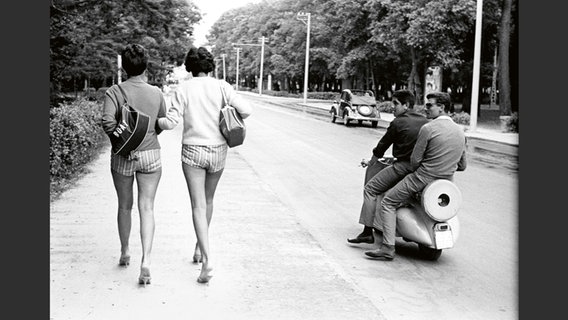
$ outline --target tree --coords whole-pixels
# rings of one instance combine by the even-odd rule
[[[150,58],[148,70],[149,82],[160,83],[165,77],[169,65],[180,64],[192,40],[193,25],[201,20],[201,14],[193,4],[183,0],[165,0],[161,1],[145,0],[135,0],[118,2],[110,0],[85,0],[81,1],[61,0],[52,0],[50,10],[50,75],[52,96],[61,91],[77,90],[77,84],[85,80],[96,82],[95,87],[106,85],[116,76],[116,58],[125,44],[135,42],[144,45],[149,51]]]
[[[514,0],[503,0],[499,34],[499,102],[500,114],[504,116],[510,116],[512,112],[511,105],[511,98],[510,63],[509,57],[510,55],[510,41],[512,25],[512,19],[511,17]]]

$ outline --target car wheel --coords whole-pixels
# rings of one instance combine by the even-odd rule
[[[349,120],[348,115],[346,112],[343,117],[343,122],[345,126],[349,126]]]
[[[372,121],[371,124],[373,128],[377,128],[378,124],[378,121]]]
[[[419,252],[420,256],[427,260],[436,261],[440,257],[442,253],[442,249],[437,249],[431,248],[421,244],[419,244]]]
[[[331,122],[334,123],[335,123],[336,118],[336,114],[335,110],[331,110],[330,112],[331,116]]]

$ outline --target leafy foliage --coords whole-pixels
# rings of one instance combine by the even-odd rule
[[[100,124],[102,115],[100,103],[89,101],[85,99],[80,99],[68,104],[66,103],[58,107],[50,108],[50,175],[52,182],[74,176],[97,152],[97,148],[100,144],[106,138]]]
[[[193,25],[201,20],[201,14],[192,2],[181,0],[132,0],[128,1],[94,0],[73,1],[69,0],[53,0],[50,9],[50,73],[52,94],[62,91],[76,90],[85,80],[89,82],[89,87],[109,86],[116,78],[117,70],[117,57],[123,46],[129,43],[138,43],[146,47],[150,54],[148,77],[150,83],[161,84],[172,65],[181,65],[184,56],[192,40]]]

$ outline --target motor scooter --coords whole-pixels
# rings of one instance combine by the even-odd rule
[[[458,239],[460,232],[460,223],[457,215],[462,203],[462,194],[458,187],[450,180],[438,179],[428,184],[422,191],[417,193],[412,199],[396,210],[397,221],[396,228],[396,236],[401,237],[404,241],[418,243],[419,255],[425,259],[435,261],[441,256],[442,250],[452,248]],[[366,166],[365,183],[382,169],[392,164],[397,159],[391,156],[386,156]],[[380,203],[384,195],[378,195],[374,226],[378,230],[383,231],[381,208]],[[364,159],[361,164],[365,163]]]

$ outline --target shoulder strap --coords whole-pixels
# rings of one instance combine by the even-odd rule
[[[126,96],[126,94],[122,87],[118,84],[117,85],[117,86],[121,92],[123,96],[124,102],[125,103],[127,103],[128,102]]]
[[[225,92],[223,88],[221,80],[219,80],[219,85],[222,93],[224,104],[224,105],[228,105],[228,102],[226,97]]]

